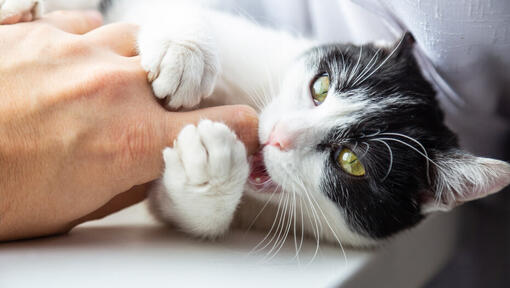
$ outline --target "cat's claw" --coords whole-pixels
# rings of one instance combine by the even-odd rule
[[[147,75],[148,82],[151,83],[159,76],[159,73],[154,73],[156,72],[149,71]]]
[[[172,221],[176,222],[181,228],[197,236],[204,237],[215,237],[223,234],[228,228],[238,205],[249,173],[249,166],[244,145],[228,127],[221,123],[204,120],[198,126],[188,125],[181,131],[175,143],[173,148],[166,148],[163,153],[165,164],[165,171],[163,177],[164,192],[160,189],[154,193],[167,193],[166,197],[151,194],[150,201],[159,201],[166,198],[170,199],[173,204],[172,211],[161,211],[162,215],[170,212]],[[165,207],[164,203],[152,203],[153,206]]]
[[[218,73],[219,67],[219,62],[217,54],[214,50],[214,45],[203,45],[200,41],[180,40],[178,35],[169,37],[169,39],[159,37],[155,37],[153,32],[145,32],[142,29],[139,39],[139,44],[142,66],[147,73],[148,80],[152,85],[153,91],[155,96],[160,99],[165,99],[165,105],[171,109],[190,108],[197,106],[202,99],[212,94]]]
[[[13,24],[21,22],[28,22],[36,19],[40,17],[43,13],[43,0],[0,0],[0,25],[9,24]]]

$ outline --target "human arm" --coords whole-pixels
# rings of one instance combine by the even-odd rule
[[[206,118],[227,123],[247,145],[249,152],[257,148],[257,119],[253,110],[244,106],[210,108],[206,110],[181,113],[167,112],[155,101],[135,51],[136,27],[129,24],[113,24],[88,32],[102,24],[96,13],[58,12],[31,23],[0,26],[0,88],[0,176],[0,241],[48,235],[67,231],[74,225],[86,220],[99,217],[142,199],[146,189],[135,187],[159,178],[163,164],[161,152],[165,146],[172,146],[174,138],[184,125]]]

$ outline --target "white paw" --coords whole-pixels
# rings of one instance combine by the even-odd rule
[[[20,22],[28,22],[33,20],[41,16],[43,12],[43,0],[0,0],[0,24],[14,24]]]
[[[171,109],[190,108],[198,105],[202,99],[212,94],[219,70],[219,61],[215,46],[209,38],[190,35],[189,31],[176,31],[165,32],[161,36],[158,31],[153,31],[150,26],[141,29],[139,40],[139,46],[141,58],[141,65],[148,74],[148,79],[152,86],[155,96],[160,99],[165,99],[165,105]]]
[[[214,237],[223,234],[228,228],[241,197],[249,172],[249,166],[244,145],[228,127],[221,123],[204,120],[197,126],[188,125],[180,133],[173,148],[166,148],[163,153],[166,167],[163,178],[163,182],[169,197],[174,204],[173,219],[182,228],[191,233],[199,236]]]

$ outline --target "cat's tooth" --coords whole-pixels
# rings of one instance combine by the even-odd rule
[[[257,178],[254,180],[258,183],[262,182],[261,181],[261,178]]]

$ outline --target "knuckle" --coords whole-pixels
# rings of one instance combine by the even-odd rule
[[[94,47],[82,37],[76,36],[71,37],[67,37],[67,39],[62,41],[57,47],[56,51],[60,56],[64,56],[81,57],[90,55]]]
[[[125,100],[128,95],[130,95],[130,88],[134,80],[135,74],[123,68],[119,68],[114,66],[108,67],[94,67],[87,73],[84,87],[87,87],[90,93],[86,93],[86,95],[96,95],[102,97],[105,102],[114,103],[118,101]]]
[[[33,25],[28,36],[37,41],[39,41],[42,39],[46,39],[53,35],[55,30],[56,30],[54,27],[47,23],[42,22],[37,25]]]

